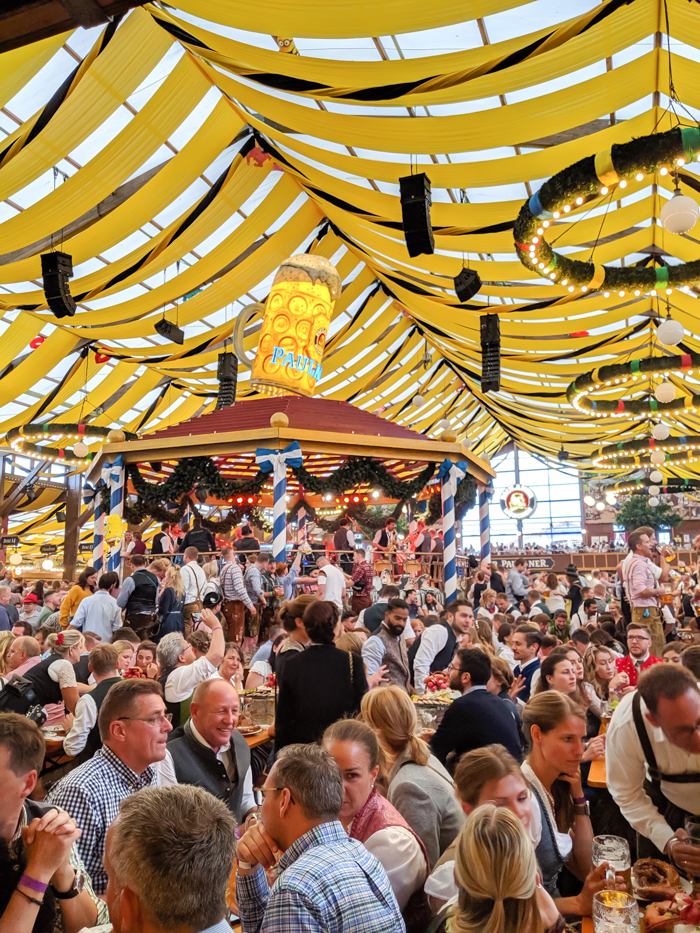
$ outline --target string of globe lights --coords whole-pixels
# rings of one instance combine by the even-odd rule
[[[604,501],[589,493],[584,496],[584,503],[590,507],[595,507],[599,512],[603,512],[608,507],[614,507],[617,503],[617,494],[608,487],[604,493]]]
[[[617,191],[625,189],[632,180],[642,183],[649,174],[674,175],[674,192],[660,212],[661,223],[669,233],[683,234],[692,229],[700,215],[700,205],[691,197],[681,194],[679,186],[679,170],[697,157],[700,150],[700,127],[677,127],[664,133],[652,134],[620,144],[583,159],[553,176],[523,204],[514,225],[514,238],[517,255],[527,268],[533,268],[541,276],[568,288],[569,293],[603,292],[604,298],[616,291],[621,298],[629,294],[639,297],[644,293],[655,296],[700,283],[700,260],[671,266],[640,267],[636,266],[609,266],[572,259],[554,250],[546,240],[551,223],[585,205],[598,206],[606,196],[613,200]]]
[[[107,441],[120,442],[138,439],[138,435],[91,424],[62,424],[56,423],[42,424],[33,423],[13,428],[5,435],[5,440],[15,453],[52,462],[63,463],[70,466],[84,467],[90,463],[94,455],[89,449],[88,444]],[[41,445],[48,440],[55,443],[68,442],[62,446],[55,447]]]

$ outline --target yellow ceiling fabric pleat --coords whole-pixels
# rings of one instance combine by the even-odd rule
[[[264,113],[266,117],[297,132],[342,144],[352,139],[354,146],[374,150],[409,153],[452,152],[521,144],[532,138],[533,122],[546,126],[548,134],[572,128],[630,104],[655,90],[659,53],[658,48],[610,72],[592,78],[584,84],[561,90],[555,95],[508,105],[496,110],[472,113],[468,115],[438,116],[422,119],[407,117],[371,117],[316,110],[278,99],[246,86],[202,62],[202,67],[222,90],[255,112]]]
[[[73,32],[69,31],[8,51],[0,55],[0,107],[4,107],[51,59],[71,36]]]
[[[61,417],[66,423],[77,422],[86,412],[91,413],[98,407],[102,407],[107,400],[129,381],[139,368],[139,364],[124,361],[120,361],[107,370],[107,374],[103,377],[97,387],[88,393],[84,400],[82,399],[71,408],[64,412]]]
[[[98,153],[89,163],[40,201],[0,226],[0,253],[34,242],[84,214],[96,201],[101,200],[127,178],[157,150],[210,89],[210,84],[186,55],[176,65],[172,72],[157,91],[114,140]]]
[[[228,0],[178,0],[178,8],[192,15],[237,28],[269,35],[272,28],[277,35],[313,38],[348,38],[397,34],[450,25],[463,21],[466,11],[471,19],[510,9],[519,5],[520,0],[471,0],[468,12],[460,0],[448,0],[438,5],[427,5],[419,0],[384,0],[380,4],[364,0],[336,0],[331,4],[318,0],[280,0],[276,3],[272,15],[269,7],[250,0],[233,4]]]
[[[56,361],[64,358],[75,348],[79,341],[78,337],[57,328],[43,343],[7,375],[0,380],[0,405],[5,405],[34,386],[41,377],[52,368]]]
[[[45,129],[0,171],[0,200],[10,196],[57,163],[98,128],[128,97],[139,85],[168,50],[172,41],[143,9],[135,9],[119,26],[113,39],[103,53],[95,59],[78,86]]]

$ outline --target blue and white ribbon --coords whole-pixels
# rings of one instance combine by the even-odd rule
[[[256,462],[262,472],[273,472],[273,557],[276,562],[285,561],[287,536],[286,523],[286,475],[287,467],[298,468],[303,464],[300,445],[296,442],[292,442],[281,451],[262,448],[256,449]]]
[[[82,498],[83,504],[88,508],[94,504],[95,508],[93,519],[93,542],[92,565],[95,570],[101,571],[103,567],[104,555],[104,517],[102,505],[102,499],[100,490],[86,484],[83,489]]]
[[[450,458],[446,458],[441,465],[437,476],[441,480],[442,520],[444,540],[444,588],[446,605],[455,598],[457,589],[456,568],[455,523],[455,508],[454,501],[457,485],[467,475],[468,465],[466,461],[452,462]]]
[[[306,541],[307,533],[306,522],[307,524],[307,514],[304,507],[300,506],[297,515],[298,543],[300,545]]]
[[[491,491],[490,487],[486,486],[479,486],[479,510],[480,532],[480,556],[482,564],[486,564],[490,563],[490,521],[489,514]]]
[[[109,474],[110,496],[110,514],[123,517],[124,499],[125,471],[121,455],[119,454],[112,465]],[[109,557],[108,569],[115,572],[119,572],[121,563],[121,539],[115,545]]]

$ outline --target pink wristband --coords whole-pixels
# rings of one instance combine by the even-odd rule
[[[38,893],[45,893],[49,884],[38,881],[25,873],[24,873],[20,879],[19,883],[25,887]]]

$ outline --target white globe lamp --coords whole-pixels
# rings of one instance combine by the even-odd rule
[[[652,434],[655,439],[660,441],[664,441],[669,437],[670,431],[669,427],[665,424],[662,423],[654,425],[652,430]]]
[[[681,323],[672,319],[670,315],[661,323],[657,329],[657,338],[659,342],[666,346],[675,346],[680,343],[684,335],[684,329]]]
[[[589,506],[591,507],[595,506],[596,501],[594,497],[590,495],[586,495],[585,497],[584,495],[584,503]]]
[[[674,400],[676,392],[675,393],[675,388],[670,382],[664,381],[657,386],[654,393],[657,401],[663,403],[668,403]]]
[[[81,441],[80,441],[73,445],[73,452],[76,457],[80,458],[84,458],[89,454],[89,449],[87,445]]]
[[[679,187],[676,187],[673,195],[665,204],[660,213],[661,223],[668,232],[675,234],[683,234],[688,232],[696,223],[700,214],[700,205],[691,197],[681,194]]]
[[[658,484],[663,482],[663,474],[659,470],[655,470],[650,473],[649,479],[653,484]]]
[[[657,507],[660,503],[660,499],[655,496],[651,497],[650,497],[648,501],[648,505],[652,508],[653,508]]]
[[[649,486],[647,491],[648,491],[649,496],[658,496],[660,492],[660,487],[657,485],[652,485],[650,486]]]
[[[416,394],[412,399],[412,403],[414,407],[418,408],[422,407],[425,403],[425,398],[420,394]]]
[[[47,571],[52,569],[53,567],[53,561],[50,559],[45,559],[42,563],[42,568]]]
[[[22,558],[21,554],[17,553],[12,553],[9,557],[9,563],[14,566],[19,566],[22,562]]]
[[[449,419],[443,419],[438,422],[438,428],[442,431],[449,430],[451,426]]]
[[[598,501],[595,506],[597,510],[602,512],[605,508],[605,503],[601,501]]]
[[[655,466],[659,466],[665,462],[665,452],[658,450],[653,450],[650,456],[651,463],[655,465]]]

